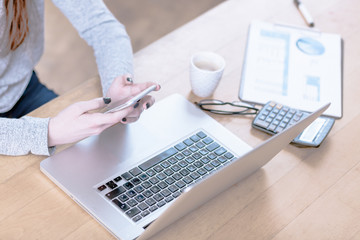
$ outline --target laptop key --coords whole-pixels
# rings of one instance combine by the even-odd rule
[[[182,151],[183,150],[186,148],[186,145],[182,142],[174,146],[178,151]]]
[[[197,144],[196,142],[196,146],[200,149],[204,147],[206,145],[202,142],[198,142]]]
[[[157,206],[160,207],[164,206],[166,203],[165,201],[161,201],[157,203]]]
[[[180,192],[175,192],[172,196],[175,198],[179,197],[181,194]]]
[[[145,199],[146,198],[142,195],[140,194],[136,196],[135,199],[139,202],[143,202]]]
[[[110,199],[112,199],[118,196],[126,191],[127,190],[123,187],[121,186],[112,191],[106,194],[106,198],[107,197]]]
[[[168,189],[172,192],[174,193],[175,192],[179,189],[176,185],[171,185]]]
[[[172,170],[176,172],[182,169],[178,166],[180,165],[175,164],[177,165],[173,165],[171,168]]]
[[[160,188],[156,186],[154,186],[149,189],[154,193],[156,193],[160,191]]]
[[[157,206],[153,206],[148,209],[152,212],[158,209],[158,207]]]
[[[156,172],[160,172],[164,170],[159,164],[158,166],[154,167],[154,169]]]
[[[167,189],[164,190],[160,193],[165,197],[169,196],[170,194],[171,196],[171,192]]]
[[[126,212],[126,215],[130,217],[131,218],[140,213],[140,210],[136,207],[134,208],[133,208]]]
[[[159,179],[155,177],[154,177],[149,180],[152,184],[155,184],[159,182]]]
[[[142,203],[138,205],[138,208],[143,211],[147,209],[148,207],[149,206],[145,203]]]
[[[121,175],[125,180],[129,181],[132,177],[132,175],[130,173],[126,172]]]
[[[225,156],[221,156],[218,158],[218,162],[219,161],[222,163],[229,161],[228,160]]]
[[[165,182],[161,182],[156,186],[158,186],[162,189],[164,189],[168,186]]]
[[[133,189],[138,193],[142,193],[140,192],[144,191],[144,189],[140,184],[139,186],[137,186]]]
[[[188,156],[192,154],[193,153],[189,150],[187,149],[183,151],[182,154],[186,156]]]
[[[134,187],[134,185],[132,183],[128,182],[123,185],[126,189],[130,189]]]
[[[107,188],[105,185],[102,185],[97,188],[99,191],[102,191]]]
[[[148,175],[144,173],[140,175],[139,174],[139,179],[141,179],[143,181],[147,179],[148,179]]]
[[[156,173],[153,169],[149,169],[151,170],[147,171],[147,175],[151,177],[157,174]]]
[[[144,196],[148,198],[152,196],[153,194],[150,190],[146,190],[143,194]]]
[[[131,197],[135,196],[137,193],[133,190],[129,190],[127,193],[128,196]]]
[[[168,176],[170,176],[175,172],[170,169],[167,169],[163,172]]]
[[[107,186],[112,189],[116,188],[118,185],[112,181],[110,181],[106,183]]]
[[[213,139],[209,138],[211,137],[205,137],[207,138],[203,139],[203,143],[205,143],[207,145],[211,143],[212,141],[213,143]]]
[[[218,148],[219,147],[221,146],[217,143],[215,142],[213,142],[213,143],[207,146],[206,149],[210,152],[211,152]]]
[[[204,168],[209,172],[213,170],[214,168],[211,164],[207,164]]]
[[[164,200],[167,202],[171,202],[174,198],[171,196],[168,197]]]
[[[182,188],[187,185],[181,180],[177,182],[176,181],[175,185],[180,188]]]
[[[153,198],[150,198],[145,201],[149,206],[150,206],[154,205],[156,202]]]
[[[163,179],[167,178],[167,175],[163,173],[159,173],[159,174],[155,176],[160,180],[165,180]]]
[[[143,218],[139,215],[136,216],[132,219],[134,222],[136,222],[142,219]]]
[[[144,217],[150,214],[150,212],[146,210],[147,211],[142,212],[141,215],[143,217]]]
[[[114,179],[115,182],[119,182],[122,178],[119,176],[115,178]]]
[[[227,151],[222,147],[218,149],[214,152],[218,155],[219,156],[225,153]]]
[[[163,195],[162,196],[159,192],[158,194],[155,194],[153,198],[157,201],[159,202],[160,201],[164,198]]]
[[[142,186],[146,189],[147,189],[152,186],[148,181],[144,182],[143,181]]]
[[[187,184],[188,184],[192,182],[193,180],[191,177],[187,176],[182,180]]]
[[[195,180],[199,178],[201,176],[196,172],[194,172],[190,174],[190,177],[194,179]]]
[[[224,156],[229,159],[232,159],[234,156],[232,153],[228,152],[224,155]]]
[[[217,160],[213,160],[211,163],[214,167],[217,167],[222,164]]]
[[[208,158],[212,160],[218,157],[217,156],[217,155],[213,153],[211,153],[207,155]]]
[[[157,164],[163,161],[172,156],[178,152],[175,148],[172,147],[147,161],[140,165],[139,168],[144,171],[146,171]]]
[[[182,169],[180,172],[183,176],[187,176],[190,172],[187,170],[186,169]]]
[[[129,198],[127,195],[124,194],[120,196],[119,195],[118,199],[123,202],[125,202],[130,199]]]
[[[112,200],[112,202],[116,204],[122,211],[126,211],[131,208],[127,205],[128,204],[123,203],[116,199]]]
[[[165,182],[170,185],[174,183],[176,181],[171,177],[170,177],[166,179]]]
[[[182,142],[184,143],[188,146],[190,146],[195,143],[190,139],[187,139]]]
[[[194,135],[189,138],[194,142],[198,142],[200,139],[200,137],[196,135]]]
[[[196,134],[196,135],[201,138],[203,139],[204,138],[207,136],[204,132],[201,131]]]
[[[201,175],[204,175],[208,172],[204,169],[202,168],[198,170],[197,173]]]
[[[139,178],[135,178],[130,181],[135,185],[137,185],[141,183],[141,182]]]
[[[131,207],[133,207],[137,205],[138,203],[133,199],[129,199],[131,200],[127,201],[127,204]]]
[[[176,180],[178,180],[182,178],[182,175],[178,173],[175,173],[172,177]]]
[[[204,162],[202,163],[206,164],[210,162],[210,159],[207,157],[203,157],[201,160],[201,162]]]
[[[135,176],[139,175],[142,171],[137,167],[134,168],[129,171],[133,176]]]

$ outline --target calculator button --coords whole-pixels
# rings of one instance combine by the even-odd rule
[[[279,126],[275,131],[275,133],[279,133],[283,131],[285,129]]]
[[[275,132],[275,130],[277,126],[278,125],[273,124],[272,123],[268,129],[269,130],[273,132]]]
[[[270,103],[269,101],[269,106],[273,107],[277,104],[275,102],[271,101]]]
[[[265,121],[268,123],[272,122],[273,118],[269,117],[267,117]]]
[[[255,124],[258,126],[266,129],[269,125],[269,123],[264,121],[258,120],[258,122],[257,120]]]
[[[259,117],[259,120],[265,120],[266,116],[267,115],[263,114]]]

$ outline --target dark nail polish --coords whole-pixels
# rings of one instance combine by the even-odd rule
[[[150,104],[148,103],[146,103],[146,109],[150,108]]]
[[[125,118],[123,118],[122,121],[125,122],[128,120]]]
[[[138,101],[134,106],[134,109],[138,107],[139,105]]]
[[[104,97],[103,100],[105,104],[109,104],[111,102],[111,98],[109,97]]]

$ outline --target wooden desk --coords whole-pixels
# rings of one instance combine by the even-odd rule
[[[360,152],[358,136],[360,136],[360,109],[357,105],[360,101],[360,64],[360,3],[353,0],[321,0],[315,1],[303,0],[314,18],[316,27],[325,32],[341,33],[345,43],[344,76],[344,117],[336,122],[330,134],[319,149],[301,149],[290,145],[265,166],[247,179],[235,185],[205,205],[158,234],[154,239],[360,239]],[[252,19],[283,22],[291,24],[304,25],[304,21],[292,1],[274,0],[270,1],[262,0],[233,0],[222,4],[135,54],[135,65],[136,81],[159,81],[163,89],[154,96],[159,100],[177,91],[192,101],[199,99],[191,93],[188,77],[188,65],[191,54],[197,51],[206,50],[214,51],[224,56],[227,64],[223,78],[213,97],[224,100],[237,100],[238,89],[248,25]],[[113,239],[111,235],[99,224],[40,172],[39,163],[45,157],[28,155],[21,157],[0,157],[0,239]],[[41,117],[52,116],[66,106],[76,101],[100,96],[99,80],[95,78],[30,114]],[[250,127],[251,118],[243,117],[212,116],[251,145],[255,146],[269,137]]]

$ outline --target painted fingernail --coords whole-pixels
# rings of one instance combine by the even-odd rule
[[[125,118],[123,118],[122,121],[125,122],[128,120]]]
[[[138,107],[139,105],[138,101],[134,106],[134,109]]]
[[[111,98],[109,97],[104,97],[103,100],[105,104],[109,104],[111,102]]]
[[[150,108],[150,103],[146,103],[146,109]]]

